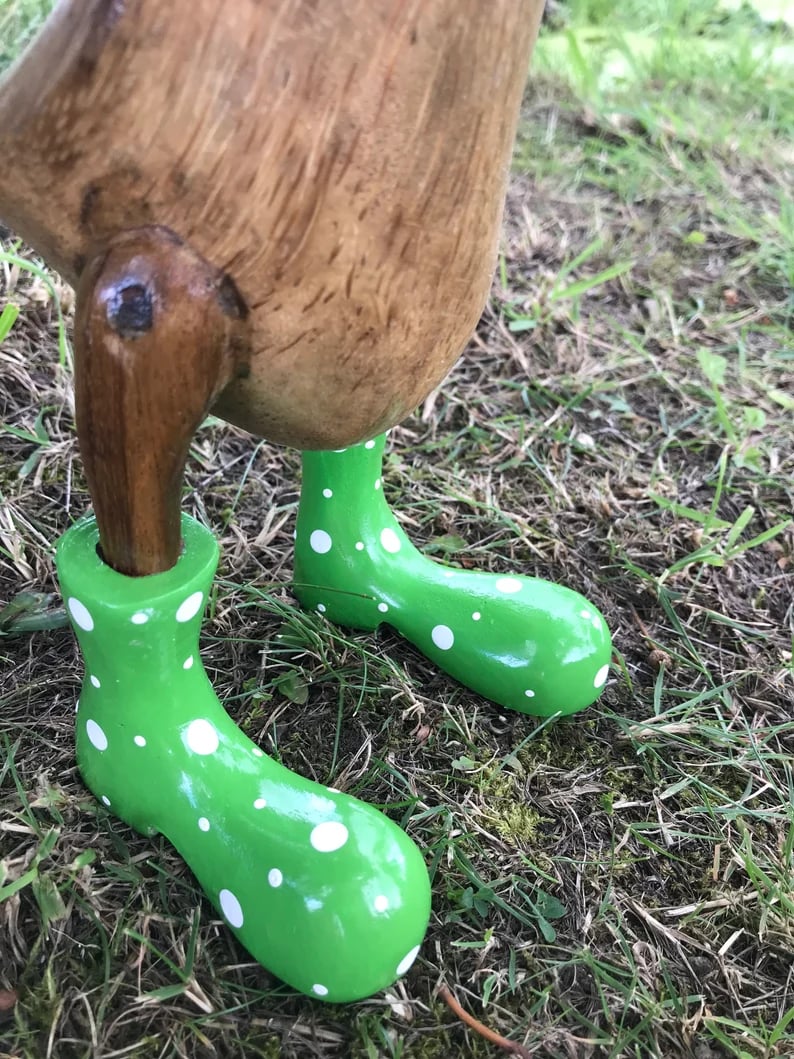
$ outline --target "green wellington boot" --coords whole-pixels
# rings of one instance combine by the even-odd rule
[[[184,551],[176,566],[163,574],[133,578],[116,573],[98,556],[98,531],[93,519],[82,520],[65,534],[58,547],[57,566],[64,597],[86,663],[86,674],[77,709],[77,760],[86,784],[111,811],[142,834],[164,834],[185,858],[211,900],[247,950],[269,970],[301,992],[332,1002],[359,1000],[387,986],[412,965],[429,921],[430,892],[427,870],[418,848],[391,820],[360,801],[297,776],[269,758],[235,726],[214,695],[198,654],[199,627],[219,554],[212,535],[193,520],[183,516]]]
[[[471,689],[505,707],[538,716],[573,713],[588,706],[598,697],[609,675],[611,640],[605,621],[597,609],[577,592],[536,578],[459,570],[425,558],[408,540],[385,501],[381,485],[382,455],[385,436],[336,452],[304,452],[303,479],[296,534],[294,591],[301,603],[336,623],[370,631],[385,623],[392,626],[446,672]]]

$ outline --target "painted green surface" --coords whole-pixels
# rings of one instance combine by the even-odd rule
[[[87,666],[76,717],[78,763],[87,786],[110,810],[140,832],[165,834],[187,861],[209,897],[245,947],[266,968],[298,990],[333,1003],[364,998],[391,984],[414,961],[429,919],[430,894],[427,870],[418,848],[391,820],[362,802],[297,776],[269,758],[235,726],[212,691],[198,653],[199,627],[219,555],[212,535],[195,521],[183,517],[184,552],[174,569],[154,576],[131,579],[115,572],[98,557],[95,520],[85,519],[66,533],[58,546],[57,565],[63,596]]]
[[[600,612],[579,593],[546,581],[517,574],[506,575],[455,569],[426,558],[413,546],[385,502],[381,481],[384,435],[342,451],[304,453],[302,493],[297,525],[295,564],[295,593],[304,605],[323,613],[331,622],[371,631],[384,622],[394,627],[445,672],[482,695],[506,707],[537,716],[572,713],[588,706],[598,697],[608,677],[611,652],[611,637]]]

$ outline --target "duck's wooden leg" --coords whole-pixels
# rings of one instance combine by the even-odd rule
[[[422,555],[409,540],[386,503],[381,482],[384,435],[343,451],[304,453],[302,489],[297,528],[295,562],[295,592],[302,603],[338,623],[373,631],[381,622],[393,626],[447,673],[482,695],[506,707],[537,716],[572,713],[589,705],[600,695],[609,673],[612,640],[602,615],[587,599],[571,589],[510,571],[500,574],[464,570],[438,563]]]
[[[163,833],[181,852],[211,900],[248,950],[269,970],[302,992],[333,1002],[356,1000],[387,986],[412,965],[427,925],[430,900],[428,875],[418,847],[385,815],[357,800],[293,774],[269,758],[239,730],[217,700],[204,671],[198,649],[199,627],[217,562],[217,545],[208,530],[178,512],[181,478],[188,442],[217,389],[238,369],[244,344],[244,310],[223,278],[167,233],[151,229],[124,236],[88,266],[79,293],[76,359],[78,430],[97,515],[70,528],[58,546],[57,562],[62,591],[87,666],[76,717],[78,763],[86,784],[109,810],[144,834]]]
[[[86,266],[78,288],[75,339],[76,356],[75,373],[77,432],[98,526],[103,557],[113,569],[133,577],[166,571],[176,564],[180,547],[180,505],[183,470],[190,440],[216,396],[232,379],[246,373],[246,308],[231,280],[212,267],[166,229],[146,228],[122,234]]]

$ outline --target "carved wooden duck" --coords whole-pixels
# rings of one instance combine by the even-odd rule
[[[597,696],[609,670],[610,640],[602,617],[579,594],[517,574],[471,574],[434,564],[415,551],[382,499],[380,463],[384,430],[405,416],[443,376],[464,347],[487,297],[519,103],[543,0],[348,0],[334,5],[308,0],[62,0],[34,42],[0,85],[0,215],[78,288],[75,374],[78,435],[96,515],[68,531],[58,548],[58,575],[87,666],[77,712],[77,755],[86,784],[111,810],[143,833],[162,832],[180,849],[221,914],[254,956],[297,989],[331,1002],[373,994],[407,971],[416,955],[429,917],[429,883],[420,851],[389,819],[357,800],[288,773],[238,730],[211,691],[198,654],[198,631],[218,553],[208,531],[179,513],[181,479],[190,436],[209,410],[264,437],[305,450],[303,492],[297,530],[296,593],[330,619],[369,629],[389,621],[459,680],[508,707],[546,715],[583,708]]]

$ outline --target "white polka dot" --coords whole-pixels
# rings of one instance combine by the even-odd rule
[[[101,800],[106,806],[110,806],[111,805],[111,801],[110,800],[106,795],[102,795]]]
[[[363,551],[364,549],[364,543],[361,541],[357,541],[355,545],[356,550],[359,551]]]
[[[600,630],[602,626],[602,620],[598,615],[594,615],[591,620],[591,624],[594,629]]]
[[[586,608],[579,611],[579,616],[587,620],[589,620],[591,616],[591,612]]]
[[[529,698],[531,698],[535,697],[535,691],[531,689],[527,689],[525,692],[525,696]]]
[[[380,535],[380,540],[382,545],[385,550],[391,553],[396,553],[400,551],[401,543],[397,534],[392,528],[384,528]]]
[[[431,636],[434,644],[441,650],[450,650],[454,643],[454,635],[451,629],[445,625],[437,625],[432,629]]]
[[[108,745],[107,737],[102,728],[94,720],[88,720],[86,724],[86,732],[90,741],[95,748],[101,751],[106,750]]]
[[[319,613],[325,613],[327,608],[326,609],[326,605],[322,603],[318,603],[316,609]]]
[[[329,786],[325,789],[329,792],[335,793],[338,794],[342,792],[338,789],[338,788],[330,786]]]
[[[375,490],[379,490],[381,487],[381,478],[377,478],[374,484]]]
[[[136,735],[134,738],[134,743],[139,747],[145,747],[147,744],[146,738],[141,735]]]
[[[515,593],[521,590],[522,585],[521,581],[516,578],[508,577],[498,578],[495,585],[498,591],[509,594]]]
[[[447,578],[451,578],[453,577],[455,572],[452,570],[448,569],[444,571],[444,576]]]
[[[199,829],[205,832],[209,831],[211,825],[209,820],[205,817],[200,817],[198,821],[198,825]]]
[[[260,757],[264,756],[264,752],[258,747],[253,747],[252,752],[255,756]]]
[[[277,868],[272,868],[268,874],[268,881],[271,887],[277,888],[281,886],[283,881],[283,873]]]
[[[85,631],[92,631],[94,627],[94,623],[93,618],[84,604],[74,597],[70,597],[67,605],[72,617],[77,625]]]
[[[149,616],[146,612],[139,611],[132,615],[131,619],[130,619],[133,624],[140,625],[147,623],[149,620]]]
[[[222,889],[219,894],[219,900],[222,912],[232,927],[239,928],[243,925],[244,917],[240,903],[234,894],[229,889]]]
[[[319,910],[323,907],[323,902],[315,898],[307,898],[305,901],[305,906],[307,910],[311,912]]]
[[[327,995],[329,991],[327,987],[321,984],[314,984],[312,987],[312,992],[318,996],[323,997]]]
[[[420,950],[420,946],[418,945],[409,951],[403,959],[398,965],[396,972],[398,976],[405,974],[413,964]]]
[[[375,911],[379,913],[385,912],[389,906],[389,902],[387,897],[383,895],[379,895],[375,897],[373,904]]]
[[[91,683],[94,687],[98,689],[101,687],[101,683],[99,679],[95,675],[91,675],[90,678]]]
[[[609,674],[610,667],[607,663],[599,669],[594,679],[594,688],[601,688],[605,683]]]
[[[198,613],[203,601],[203,593],[200,591],[196,591],[186,598],[179,607],[176,613],[176,618],[177,622],[182,623],[189,621]]]
[[[388,612],[389,608],[387,604],[383,602],[378,604],[378,610],[382,613]]]
[[[217,750],[219,743],[219,738],[216,730],[211,723],[204,719],[198,719],[191,722],[187,727],[185,734],[185,740],[189,749],[195,753],[202,755],[209,755]]]
[[[313,551],[320,554],[325,554],[332,548],[332,540],[329,534],[323,530],[314,530],[310,537],[310,546]]]
[[[183,670],[187,670],[191,669],[194,663],[194,656],[190,655],[185,661],[182,666]]]
[[[340,848],[348,841],[348,829],[344,824],[334,821],[327,821],[314,827],[310,836],[311,845],[319,852],[332,852]]]
[[[266,799],[261,797],[254,800],[253,805],[255,809],[259,810],[265,808],[267,804]]]
[[[473,612],[472,615],[472,619],[475,621],[479,621],[481,618],[481,613],[479,612]]]
[[[371,439],[364,443],[364,448],[370,450],[374,448],[375,446],[375,439]]]
[[[322,492],[323,497],[327,499],[333,497],[333,491],[329,488],[325,488]]]

